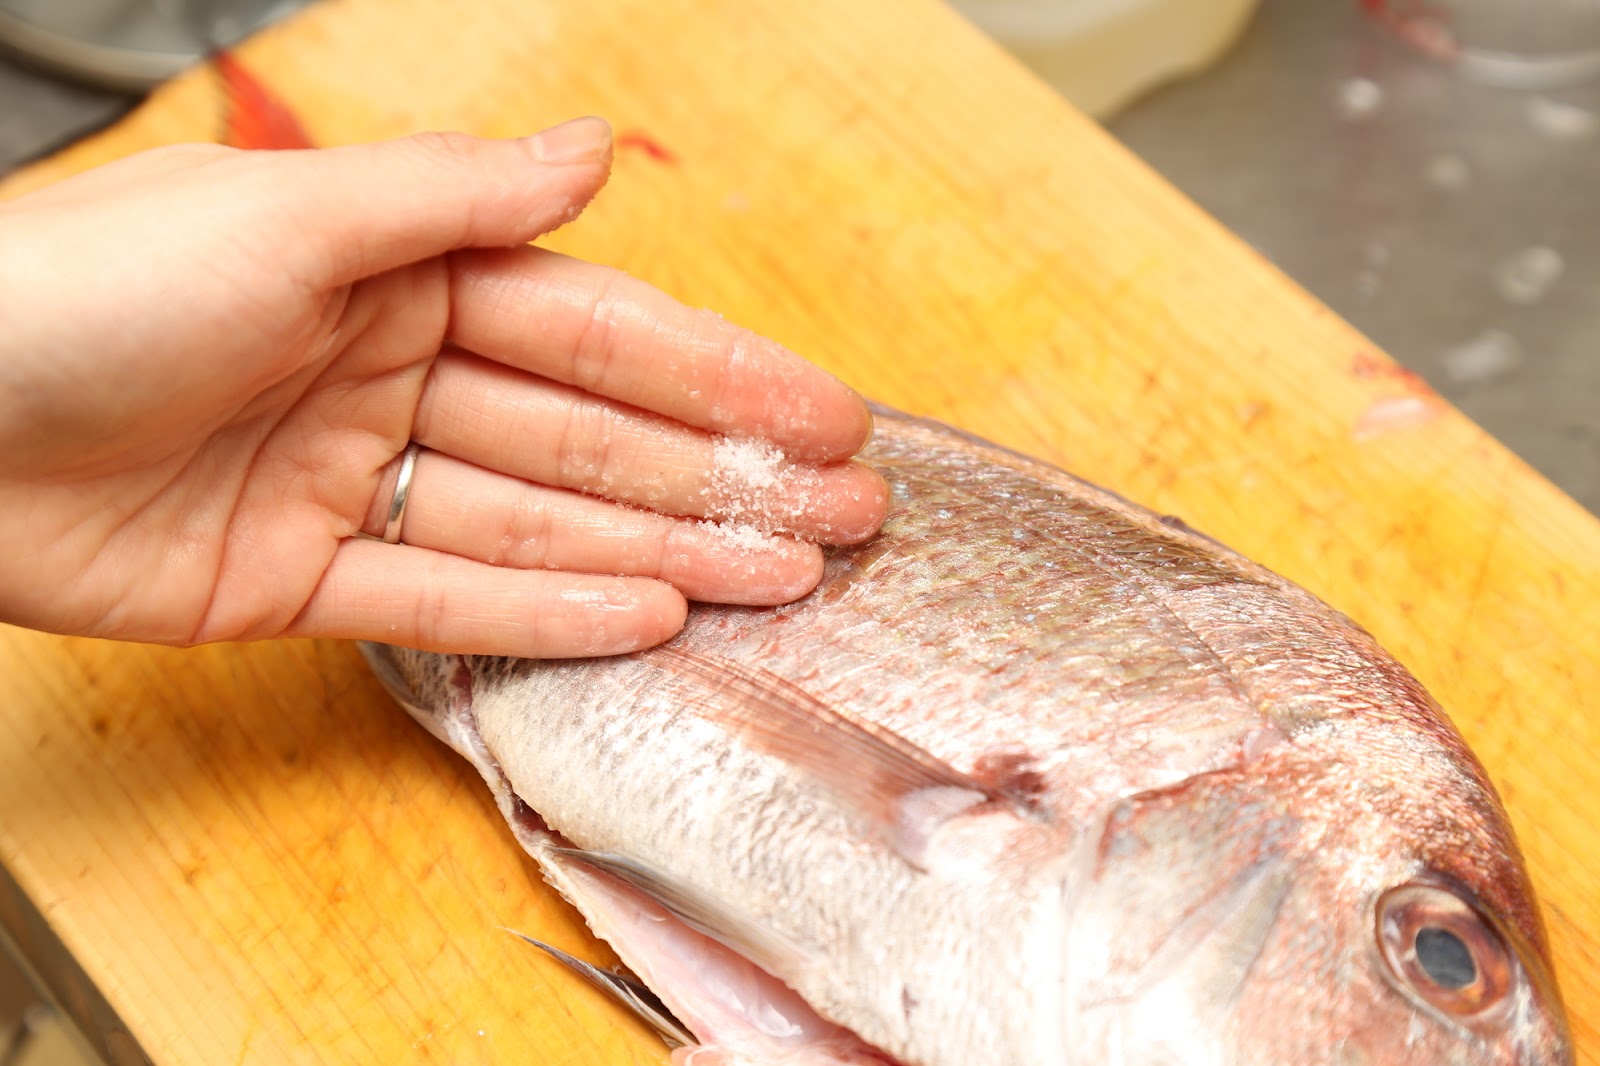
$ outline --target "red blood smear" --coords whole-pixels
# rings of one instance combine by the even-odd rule
[[[636,131],[627,131],[617,135],[615,142],[619,148],[640,150],[658,162],[674,166],[679,161],[677,156],[658,142],[644,133]]]
[[[292,113],[237,62],[227,50],[220,50],[213,56],[213,62],[222,80],[227,102],[227,126],[225,143],[241,149],[295,149],[315,147],[314,143]]]

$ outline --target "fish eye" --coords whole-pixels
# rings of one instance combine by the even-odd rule
[[[1377,938],[1390,973],[1402,990],[1450,1017],[1467,1020],[1505,1001],[1511,987],[1514,968],[1510,951],[1496,930],[1473,906],[1448,889],[1428,884],[1408,884],[1391,889],[1380,898],[1377,910]]]
[[[1469,949],[1459,936],[1448,929],[1432,926],[1423,926],[1416,934],[1414,948],[1418,964],[1432,981],[1442,988],[1454,991],[1470,986],[1476,981],[1476,964]]]

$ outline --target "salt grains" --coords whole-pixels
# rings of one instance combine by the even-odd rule
[[[775,538],[752,525],[730,522],[708,521],[698,523],[699,527],[708,537],[715,547],[730,554],[743,555],[772,552],[776,548]]]
[[[776,446],[761,440],[739,440],[721,437],[713,445],[713,486],[734,488],[735,492],[767,489],[776,485],[786,460],[783,454]]]
[[[790,529],[811,506],[821,487],[821,476],[817,471],[791,463],[777,447],[764,440],[717,438],[713,447],[709,486],[704,491],[711,509],[720,513],[729,524],[751,526],[768,533]]]
[[[773,535],[793,529],[818,496],[822,482],[818,471],[791,463],[777,447],[766,441],[718,437],[713,444],[709,482],[701,491],[709,510],[720,515],[722,520],[700,522],[700,527],[720,550],[736,556],[767,554],[779,549]]]

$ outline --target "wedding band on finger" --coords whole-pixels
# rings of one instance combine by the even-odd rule
[[[389,544],[399,543],[402,525],[414,474],[418,455],[423,448],[414,441],[409,443],[403,454],[382,538],[383,542]]]

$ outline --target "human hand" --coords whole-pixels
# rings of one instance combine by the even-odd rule
[[[873,471],[848,459],[871,431],[866,405],[843,384],[778,346],[612,270],[521,245],[573,218],[607,179],[610,129],[584,118],[517,142],[439,135],[320,151],[244,153],[204,144],[149,151],[0,206],[0,538],[0,619],[52,631],[177,644],[287,636],[364,637],[436,650],[556,657],[616,653],[656,644],[679,629],[688,598],[763,605],[801,597],[820,579],[822,544],[866,539],[884,519],[888,489]],[[412,439],[422,445],[397,545],[359,537],[382,534],[402,454]],[[800,538],[720,529],[702,518],[754,519]]]

